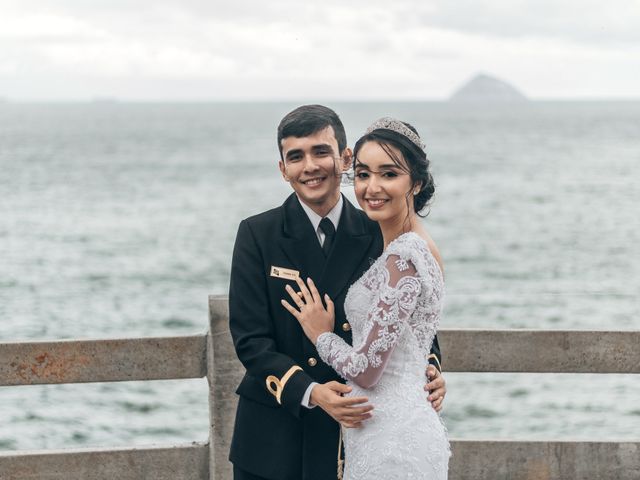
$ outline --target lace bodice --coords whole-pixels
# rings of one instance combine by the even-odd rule
[[[398,342],[407,340],[415,343],[426,366],[434,335],[437,330],[441,312],[444,288],[442,273],[426,242],[414,232],[408,232],[395,239],[366,273],[350,288],[345,301],[345,311],[353,331],[353,347],[335,333],[324,333],[318,337],[316,347],[321,358],[335,369],[338,374],[364,388],[370,388],[377,384]]]
[[[445,428],[438,415],[428,403],[424,389],[427,360],[440,318],[443,296],[443,280],[440,268],[424,240],[412,231],[391,242],[383,254],[350,289],[345,300],[345,312],[352,327],[353,347],[332,332],[319,335],[316,347],[320,357],[346,379],[352,390],[348,395],[367,397],[374,407],[373,416],[364,422],[361,428],[344,428],[345,452],[344,480],[446,480],[450,450]]]

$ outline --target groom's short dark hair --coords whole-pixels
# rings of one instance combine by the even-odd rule
[[[327,107],[320,105],[305,105],[297,108],[286,115],[281,121],[278,127],[277,134],[277,141],[281,159],[283,159],[282,140],[288,137],[295,137],[299,138],[309,136],[330,126],[332,126],[338,145],[340,155],[346,147],[346,135],[344,127],[339,117],[334,111]]]

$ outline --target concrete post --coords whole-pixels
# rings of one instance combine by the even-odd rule
[[[209,300],[210,322],[208,365],[210,420],[210,480],[230,480],[232,476],[232,466],[228,459],[231,438],[233,431],[237,399],[235,390],[244,374],[244,368],[237,358],[229,330],[228,323],[228,304],[226,296],[211,296]]]

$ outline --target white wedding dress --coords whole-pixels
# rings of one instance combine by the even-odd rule
[[[324,333],[317,338],[317,349],[320,357],[346,379],[353,389],[349,396],[366,396],[374,407],[372,418],[364,422],[362,428],[343,428],[345,447],[345,480],[388,480],[399,479],[442,480],[447,478],[450,449],[445,428],[439,416],[426,399],[427,393],[423,390],[427,360],[440,318],[444,289],[442,273],[426,242],[414,232],[408,232],[395,239],[360,279],[350,287],[345,302],[345,311],[353,332],[353,347],[334,333]]]

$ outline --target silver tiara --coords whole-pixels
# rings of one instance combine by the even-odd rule
[[[376,130],[381,129],[391,130],[404,136],[417,146],[423,150],[425,150],[426,146],[422,141],[418,135],[409,128],[402,122],[396,119],[389,117],[384,117],[377,120],[366,129],[365,135],[369,134]]]

